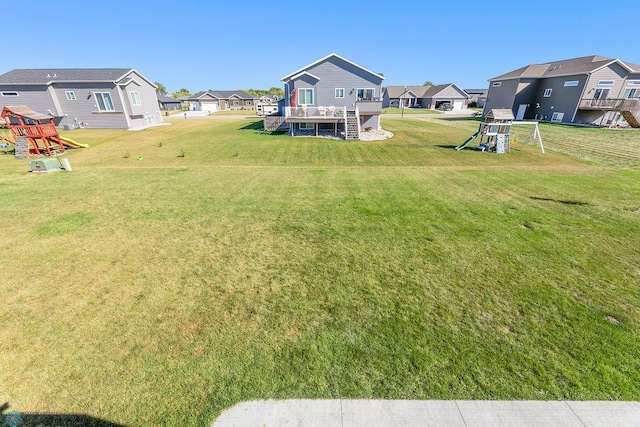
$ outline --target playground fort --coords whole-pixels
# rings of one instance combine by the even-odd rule
[[[87,146],[76,142],[68,138],[60,136],[58,132],[52,117],[48,115],[36,112],[24,105],[19,106],[7,106],[3,108],[1,115],[14,140],[1,136],[0,138],[16,148],[18,141],[27,141],[27,156],[53,156],[60,153],[64,153],[66,148],[86,148]]]
[[[523,146],[530,140],[537,140],[543,154],[544,150],[542,140],[538,126],[538,122],[532,121],[514,121],[513,112],[509,109],[492,109],[485,115],[485,121],[479,124],[478,131],[461,144],[454,148],[458,151],[462,150],[479,137],[479,144],[472,148],[481,151],[490,151],[500,153],[510,152],[510,148],[512,137],[512,130],[513,126],[522,126],[526,125],[533,126],[530,133],[521,145]]]

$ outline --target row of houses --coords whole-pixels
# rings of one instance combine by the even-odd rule
[[[268,97],[257,99],[244,91],[205,91],[186,99],[190,110],[212,112],[230,109],[254,109],[257,103],[280,103],[279,115],[265,121],[265,130],[278,129],[285,123],[294,135],[296,130],[310,132],[329,131],[349,139],[359,138],[361,132],[380,128],[380,116],[383,107],[394,105],[435,109],[446,103],[454,109],[463,109],[470,100],[485,101],[484,112],[494,109],[511,109],[517,120],[533,120],[606,126],[618,125],[640,127],[640,65],[595,55],[541,64],[532,64],[490,79],[488,92],[461,89],[453,83],[431,86],[390,86],[383,89],[384,74],[367,69],[333,52],[283,77],[284,97],[278,100]],[[0,75],[0,106],[25,105],[52,117],[57,126],[72,128],[80,127],[140,129],[162,123],[161,107],[180,108],[175,100],[158,98],[155,84],[134,69],[111,68],[103,69],[19,69]]]

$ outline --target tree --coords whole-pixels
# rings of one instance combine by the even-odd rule
[[[282,88],[278,87],[271,87],[268,92],[269,94],[273,95],[277,95],[284,96],[284,91]]]
[[[159,82],[154,82],[154,83],[156,86],[156,92],[163,94],[167,93],[166,86],[163,84]]]
[[[434,86],[434,83],[432,81],[428,80],[424,82],[423,86]]]
[[[189,90],[185,88],[181,88],[178,92],[173,93],[173,97],[176,98],[192,96]]]

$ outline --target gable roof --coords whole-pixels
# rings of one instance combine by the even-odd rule
[[[432,86],[389,86],[385,88],[388,94],[389,98],[400,98],[404,93],[406,88],[407,93],[411,92],[418,98],[431,98],[449,87],[452,87],[459,92],[462,97],[469,98],[468,94],[453,83],[447,83],[449,84],[444,84]]]
[[[408,92],[412,92],[418,98],[422,98],[424,94],[431,86],[388,86],[383,89],[387,92],[389,98],[400,98],[404,94],[405,90]]]
[[[157,93],[157,100],[163,103],[178,103],[182,102],[180,100],[163,94]]]
[[[301,73],[330,58],[334,57],[346,62],[384,81],[385,77],[380,73],[376,73],[339,55],[335,53],[332,53],[295,71],[281,78],[281,82],[286,82],[290,80],[294,77]]]
[[[624,68],[631,72],[640,72],[640,68],[635,68],[627,63],[622,62],[621,60],[608,58],[596,55],[569,59],[540,64],[531,64],[517,69],[502,75],[493,78],[488,81],[513,79],[522,78],[545,78],[569,75],[584,74],[592,73],[613,63],[617,63]]]
[[[246,92],[241,90],[234,91],[201,91],[195,94],[188,98],[190,100],[198,100],[204,97],[207,97],[217,99],[229,99],[235,97],[242,99],[254,99],[254,97]]]
[[[144,77],[133,68],[71,68],[55,69],[50,69],[14,69],[0,76],[0,84],[42,85],[48,85],[61,82],[110,82],[117,83],[134,71],[155,88],[155,84]]]

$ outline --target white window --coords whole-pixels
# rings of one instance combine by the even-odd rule
[[[149,125],[153,125],[157,123],[156,122],[155,116],[148,114],[150,113],[145,113],[145,124]]]
[[[550,97],[552,92],[552,89],[550,88],[546,89],[545,90],[543,96],[546,97]]]
[[[67,100],[76,100],[76,96],[74,91],[65,91],[65,95]]]
[[[615,81],[613,80],[599,80],[598,83],[598,85],[614,85]]]
[[[554,112],[551,120],[553,122],[562,122],[564,114],[565,113]]]
[[[312,105],[314,104],[313,89],[307,88],[305,89],[298,89],[298,105]]]
[[[503,82],[493,82],[492,85],[494,87],[500,87],[502,83]]]
[[[335,91],[335,98],[344,98],[345,96],[344,88],[336,88]]]
[[[314,128],[314,123],[300,123],[300,129],[303,130],[313,130]]]
[[[141,99],[138,91],[132,91],[130,92],[129,92],[131,100],[133,106],[140,106],[141,104]]]
[[[239,101],[235,100],[233,102],[234,107],[235,106],[239,106]]]
[[[565,81],[564,84],[565,87],[573,87],[578,86],[579,82],[580,81]]]
[[[111,99],[110,93],[106,92],[94,92],[95,97],[97,105],[99,111],[115,111],[113,103]]]
[[[246,106],[250,106],[252,103],[252,101],[248,100],[246,100],[245,103]]]
[[[628,88],[626,89],[625,89],[623,94],[623,98],[627,99],[640,98],[640,88]]]
[[[4,97],[16,97],[18,96],[18,92],[4,92],[4,91],[0,94]]]
[[[358,88],[357,91],[357,100],[373,100],[374,96],[374,89],[368,88]]]
[[[628,82],[627,80],[627,85],[640,85],[640,80],[629,80]]]

